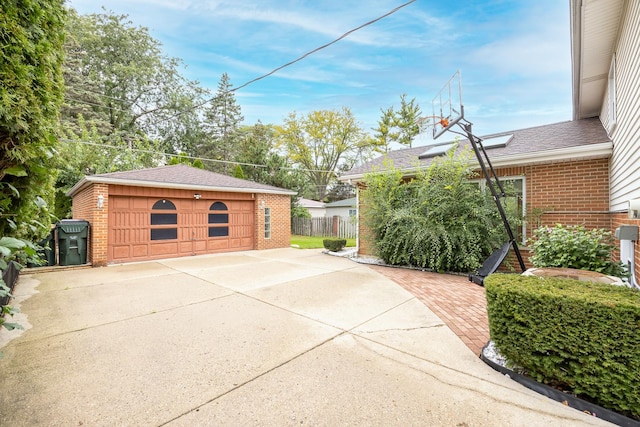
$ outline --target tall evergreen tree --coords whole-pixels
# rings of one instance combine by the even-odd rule
[[[207,158],[224,161],[220,163],[213,163],[209,162],[206,166],[208,169],[227,174],[233,173],[233,166],[226,162],[232,162],[239,152],[238,136],[238,130],[244,118],[241,113],[241,107],[236,101],[228,75],[224,73],[219,81],[217,91],[205,113],[205,122],[204,126],[206,137],[205,141],[201,144],[198,150],[199,155]]]
[[[52,205],[55,174],[51,164],[55,154],[58,114],[64,91],[62,72],[65,10],[63,0],[34,0],[27,2],[20,0],[3,0],[0,4],[0,39],[2,43],[0,59],[0,74],[2,82],[0,86],[0,236],[10,235],[23,238],[36,240],[48,232],[51,218],[46,207]]]

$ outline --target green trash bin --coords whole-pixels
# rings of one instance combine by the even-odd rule
[[[59,261],[59,265],[63,266],[74,265],[81,265],[86,263],[87,259],[87,242],[89,223],[83,220],[61,220],[56,225],[58,235]]]

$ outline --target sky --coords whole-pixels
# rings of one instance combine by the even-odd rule
[[[279,124],[292,112],[302,115],[318,110],[335,110],[348,107],[365,130],[373,134],[383,108],[399,106],[401,94],[416,100],[425,116],[431,115],[433,98],[456,71],[460,71],[465,119],[472,123],[474,135],[482,135],[571,120],[571,67],[568,0],[417,0],[388,16],[351,34],[339,41],[274,74],[234,92],[248,126],[257,122]],[[133,25],[147,27],[151,35],[161,43],[165,55],[183,60],[182,75],[215,92],[222,73],[227,73],[233,86],[237,87],[291,61],[404,4],[409,0],[107,0],[68,0],[67,4],[82,14],[101,13],[103,8],[116,14],[128,15]],[[429,144],[430,137],[425,133],[413,145]]]

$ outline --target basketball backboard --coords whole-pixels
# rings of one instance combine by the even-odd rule
[[[462,96],[461,75],[459,69],[445,84],[437,95],[432,99],[433,127],[433,138],[436,139],[464,117],[464,110],[462,100]]]

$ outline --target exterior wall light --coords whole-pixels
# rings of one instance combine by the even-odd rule
[[[197,193],[195,193],[194,196],[195,199],[198,200],[201,198],[201,194]]]
[[[104,196],[102,195],[98,195],[97,200],[97,207],[98,209],[102,209],[104,205]]]

